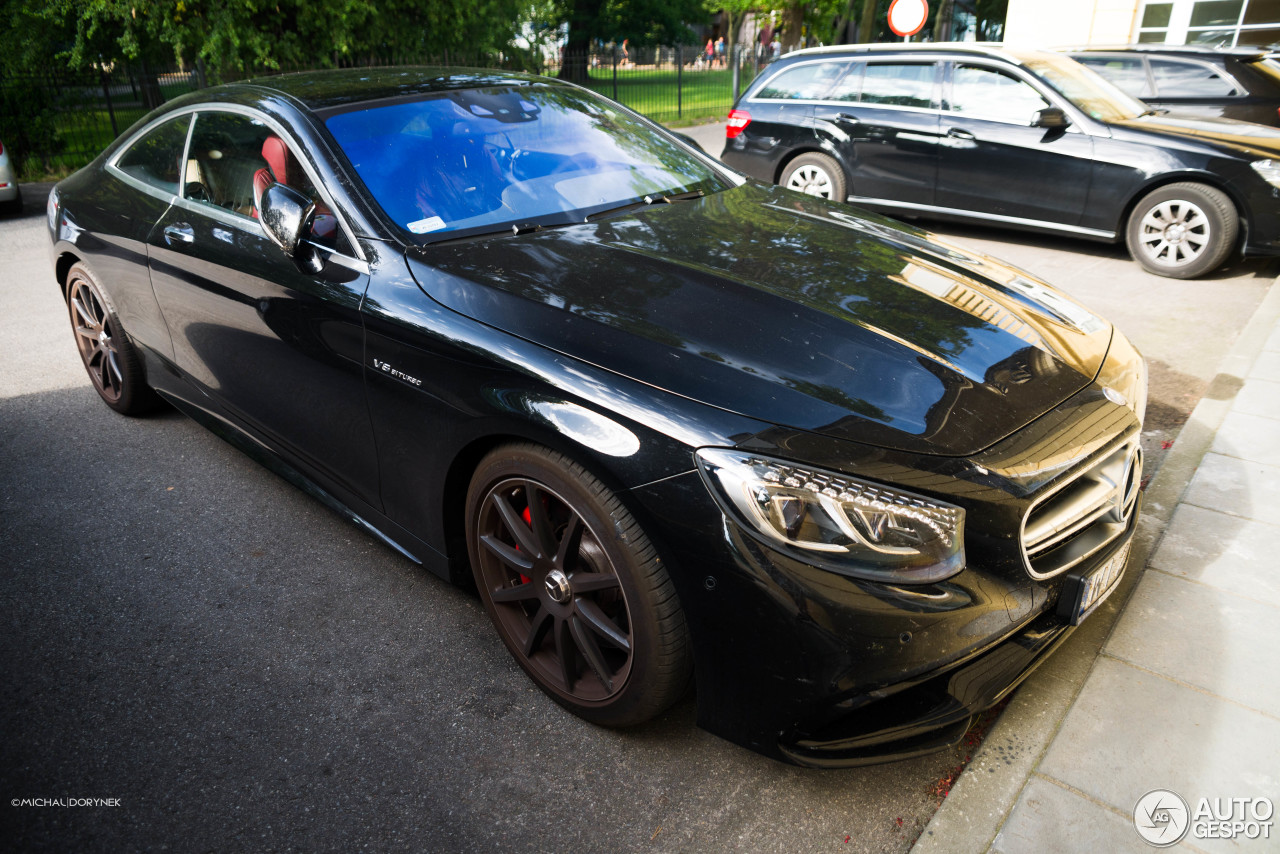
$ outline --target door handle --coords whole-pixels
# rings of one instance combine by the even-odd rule
[[[860,119],[856,116],[842,111],[835,116],[836,121],[844,122],[854,124],[860,124]]]
[[[189,224],[183,223],[177,223],[166,227],[163,232],[165,241],[171,246],[179,243],[188,245],[194,243],[194,233],[193,229]]]
[[[973,140],[976,138],[974,133],[964,129],[958,128],[950,128],[947,132],[947,136],[965,140]]]

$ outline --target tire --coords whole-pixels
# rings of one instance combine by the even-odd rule
[[[781,186],[799,192],[841,202],[847,199],[846,180],[842,169],[833,158],[825,154],[810,152],[801,155],[793,159],[784,170],[779,182]]]
[[[1147,195],[1135,206],[1129,218],[1126,231],[1127,244],[1132,257],[1146,270],[1160,276],[1185,279],[1201,276],[1219,267],[1234,248],[1239,231],[1239,219],[1233,203],[1223,192],[1204,184],[1185,182],[1160,187]]]
[[[66,298],[73,332],[82,361],[97,393],[110,408],[124,415],[138,415],[154,409],[161,400],[146,383],[141,357],[125,332],[106,293],[83,265],[77,264],[68,271]]]
[[[622,727],[647,721],[676,702],[689,686],[692,670],[687,628],[673,585],[651,542],[618,498],[585,469],[559,453],[530,443],[499,447],[481,461],[472,478],[466,501],[466,536],[474,578],[483,604],[508,650],[541,690],[576,715],[601,726]]]

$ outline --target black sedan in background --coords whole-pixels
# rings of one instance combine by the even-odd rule
[[[54,272],[88,376],[108,407],[133,416],[167,400],[438,576],[475,587],[504,644],[541,690],[576,714],[605,726],[632,725],[658,714],[694,687],[702,726],[769,756],[811,766],[839,766],[928,752],[959,740],[972,714],[1000,700],[1111,592],[1123,571],[1138,512],[1146,373],[1142,359],[1114,327],[1039,280],[875,215],[744,179],[624,108],[577,87],[535,77],[487,71],[393,69],[284,76],[211,89],[166,104],[54,190],[48,208]]]
[[[1154,108],[1165,109],[1180,115],[1227,118],[1280,127],[1280,58],[1273,52],[1251,47],[1223,48],[1199,45],[1134,44],[1114,47],[1095,46],[1064,49],[1072,57],[1109,80],[1125,92]]]
[[[1223,119],[1162,116],[1065,55],[989,44],[844,46],[798,51],[771,65],[748,88],[730,113],[723,161],[753,177],[826,198],[849,201],[883,211],[1055,232],[1104,241],[1125,240],[1134,259],[1150,272],[1176,278],[1193,278],[1213,271],[1233,253],[1280,255],[1280,129]]]

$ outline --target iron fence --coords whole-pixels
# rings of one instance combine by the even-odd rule
[[[151,110],[180,95],[221,82],[289,71],[314,70],[321,65],[268,70],[241,68],[209,70],[202,64],[186,69],[119,64],[79,71],[54,68],[0,77],[0,140],[14,158],[21,181],[63,176],[90,162],[113,140]],[[367,57],[360,60],[330,61],[323,66],[433,65],[451,67],[514,68],[572,80],[660,122],[689,124],[724,117],[741,90],[761,69],[763,60],[751,50],[740,48],[722,56],[695,46],[622,48],[618,46],[576,54],[530,52],[514,55],[403,57]]]

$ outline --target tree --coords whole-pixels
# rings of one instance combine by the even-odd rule
[[[258,0],[154,0],[146,4],[131,0],[53,0],[45,5],[38,0],[10,0],[21,5],[42,9],[41,16],[70,27],[74,35],[66,57],[72,65],[83,66],[102,58],[185,63],[203,59],[216,69],[248,71],[380,59],[391,61],[402,56],[476,55],[508,46],[518,31],[522,0],[384,0],[375,7],[363,0],[332,0],[322,4],[291,0],[263,3]]]
[[[595,41],[612,41],[619,44],[625,39],[636,45],[673,44],[688,42],[693,36],[687,24],[705,21],[708,13],[704,0],[564,0],[560,20],[570,26],[560,77],[582,83],[587,79],[587,54]]]

